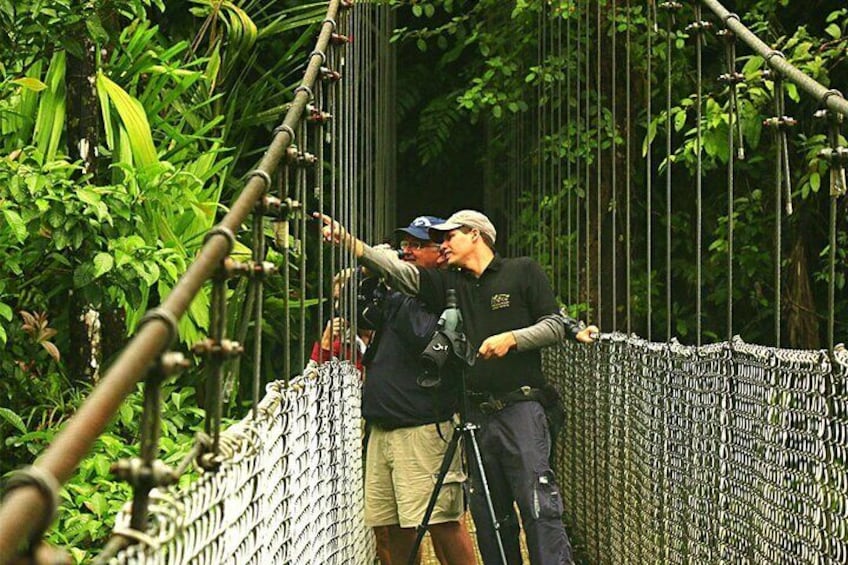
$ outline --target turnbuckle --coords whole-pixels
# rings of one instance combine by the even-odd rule
[[[265,261],[259,262],[253,261],[241,262],[229,257],[224,259],[222,268],[226,273],[227,278],[240,277],[245,277],[258,280],[261,280],[278,273],[278,269],[273,263]]]
[[[301,152],[296,145],[290,145],[286,150],[286,158],[288,163],[294,166],[305,167],[314,165],[318,162],[318,158],[314,155],[305,151]]]
[[[306,118],[307,122],[315,124],[323,124],[328,122],[332,119],[332,115],[328,112],[322,110],[310,104],[307,107],[308,116]]]
[[[320,69],[320,73],[322,80],[330,82],[338,82],[341,78],[341,73],[337,71],[327,67],[322,66]]]

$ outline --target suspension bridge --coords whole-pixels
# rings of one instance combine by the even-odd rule
[[[686,4],[608,0],[542,4],[538,11],[538,73],[557,73],[556,61],[576,61],[558,81],[540,81],[530,111],[509,116],[489,141],[504,143],[504,158],[492,166],[485,207],[509,235],[506,255],[535,255],[545,266],[563,303],[585,305],[579,317],[600,322],[605,334],[593,348],[566,344],[545,352],[545,371],[565,399],[567,420],[555,448],[566,509],[564,519],[581,561],[595,563],[845,563],[848,559],[848,351],[838,342],[846,336],[837,311],[839,232],[844,234],[847,148],[840,129],[848,108],[844,95],[804,74],[716,0]],[[278,268],[266,261],[267,246],[305,246],[318,232],[307,216],[314,210],[332,215],[365,241],[377,241],[395,227],[397,173],[392,153],[397,142],[391,93],[397,80],[391,39],[396,12],[386,3],[331,0],[288,112],[236,202],[207,235],[202,250],[171,292],[145,316],[132,339],[67,426],[35,461],[9,478],[0,510],[0,564],[30,556],[38,563],[55,559],[58,551],[41,541],[57,510],[60,491],[138,382],[145,382],[140,457],[115,463],[116,480],[127,480],[135,490],[98,559],[100,563],[371,563],[376,553],[371,533],[363,526],[359,373],[349,361],[327,358],[304,372],[311,342],[303,307],[296,316],[285,301],[286,339],[273,345],[262,340],[263,284],[273,276],[305,298],[309,271],[320,279],[356,264],[349,251],[301,252]],[[789,85],[816,104],[827,144],[817,157],[828,164],[827,237],[822,251],[828,266],[823,348],[788,349],[782,287],[785,250],[782,232],[792,205],[791,163],[806,157],[791,154],[787,136],[795,124],[815,116],[789,117],[784,97]],[[749,345],[736,335],[739,279],[734,247],[739,166],[747,149],[738,114],[746,81],[763,81],[774,106],[772,149],[760,157],[773,160],[773,343]],[[212,284],[209,337],[191,349],[207,369],[205,430],[181,464],[171,468],[160,461],[161,385],[187,366],[187,352],[177,351],[178,323],[203,285]],[[674,65],[691,68],[692,168],[678,167],[670,81]],[[729,158],[723,176],[704,171],[705,87],[722,99]],[[722,230],[727,263],[723,312],[705,311],[704,233]],[[226,389],[235,375],[250,381],[253,407],[243,419],[224,429],[221,420]],[[683,339],[672,307],[673,295],[684,287],[694,296],[695,328]],[[227,335],[228,289],[241,277],[248,281],[236,335]],[[691,207],[690,254],[679,258],[670,214]],[[263,384],[260,370],[264,347],[279,352],[286,364],[282,380]],[[727,223],[712,226],[702,212],[705,197],[727,199]],[[355,288],[345,288],[339,301],[340,315],[354,321]],[[705,53],[725,58],[720,78],[703,75]],[[649,70],[644,83],[635,83],[629,71],[638,52]],[[681,260],[695,265],[695,280],[682,281],[673,268]],[[231,258],[236,241],[252,244],[250,261]],[[176,487],[177,479],[194,465],[200,476],[186,488]],[[743,75],[738,60],[742,53],[762,63]],[[647,287],[632,288],[635,265],[646,270]],[[646,19],[645,35],[631,36],[631,17]],[[250,375],[231,370],[239,358],[253,358]],[[317,320],[324,319],[325,290],[317,286]],[[528,222],[539,226],[539,238],[521,237]],[[689,191],[682,201],[674,179],[683,179]],[[665,148],[648,132],[665,131]],[[630,112],[637,97],[647,113]]]

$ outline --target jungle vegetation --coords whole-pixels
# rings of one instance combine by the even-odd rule
[[[0,0],[0,429],[0,475],[33,460],[80,403],[146,311],[171,289],[198,249],[206,232],[242,185],[241,179],[264,149],[291,96],[325,7],[321,2],[238,0]],[[430,194],[435,204],[427,213],[447,213],[461,205],[480,206],[508,175],[500,168],[510,140],[502,134],[518,119],[528,119],[567,76],[584,72],[576,53],[540,59],[535,44],[540,5],[526,0],[396,0],[398,50],[399,202],[422,203],[415,195]],[[747,53],[740,56],[740,70],[750,79],[740,91],[742,130],[750,157],[738,165],[735,302],[745,341],[771,344],[772,273],[772,139],[761,123],[773,113],[770,87],[755,78],[765,62]],[[827,144],[825,131],[807,118],[791,134],[794,213],[786,222],[784,265],[785,347],[821,347],[825,303],[829,164],[817,156]],[[848,10],[840,0],[739,0],[733,7],[744,23],[816,80],[838,89],[848,84]],[[129,487],[110,478],[109,464],[136,452],[141,401],[135,394],[62,493],[63,505],[49,541],[71,548],[79,562],[101,547],[117,510],[130,497]],[[631,110],[646,127],[631,132],[638,153],[651,151],[662,175],[665,128],[671,122],[675,141],[675,201],[685,200],[694,174],[694,119],[691,68],[673,67],[671,121],[661,107],[647,125],[644,88],[634,90]],[[199,372],[190,372],[166,386],[162,446],[164,460],[172,463],[188,450],[203,416]],[[721,340],[727,219],[721,191],[715,190],[703,205],[714,229],[705,234],[706,336]],[[535,159],[584,162],[596,152],[597,127],[605,150],[625,143],[620,126],[606,113],[591,119],[578,150],[573,133],[553,132]],[[705,183],[720,185],[727,159],[726,88],[712,78],[705,88]],[[656,321],[672,315],[681,341],[692,341],[694,263],[683,259],[674,264],[675,303],[666,313],[656,285]],[[551,201],[537,201],[532,190],[522,196],[527,213],[509,236],[514,243],[535,244],[550,234]],[[618,13],[606,12],[618,30],[643,39],[648,28],[646,3],[617,1]],[[306,303],[306,299],[275,282],[268,291],[265,331],[269,344],[281,342],[282,296]],[[646,280],[643,239],[634,254],[634,331],[644,334]],[[839,207],[837,311],[848,312],[845,284],[848,241],[845,197]],[[199,341],[208,325],[208,289],[179,324],[183,344]],[[654,97],[665,82],[665,32],[660,29],[652,48]],[[788,112],[811,117],[817,104],[788,87]],[[631,77],[645,84],[646,41],[633,43]],[[561,0],[545,9],[564,19],[578,17],[585,3]],[[677,233],[691,233],[694,221],[691,209],[676,209],[671,220]],[[710,78],[721,73],[721,48],[712,42],[706,50]],[[673,257],[691,256],[692,238],[674,239]],[[680,25],[671,40],[691,56],[692,43]],[[271,345],[265,379],[280,376]],[[578,189],[568,181],[554,190],[554,201]],[[634,194],[644,194],[644,171],[635,171]],[[242,415],[240,390],[233,391],[232,415]],[[837,336],[848,337],[848,319],[838,317]],[[657,197],[657,230],[663,229],[663,202]],[[637,196],[634,216],[644,217],[645,200]],[[280,263],[282,251],[270,247],[269,260]],[[579,301],[569,305],[579,315],[590,306]],[[399,222],[417,212],[401,206]],[[562,234],[553,243],[567,246],[570,235]]]

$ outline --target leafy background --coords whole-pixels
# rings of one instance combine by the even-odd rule
[[[32,461],[81,402],[143,314],[171,289],[201,245],[202,237],[241,186],[240,177],[254,165],[284,111],[326,6],[318,2],[238,0],[0,0],[0,323],[0,474]],[[536,46],[540,4],[524,0],[393,0],[399,23],[393,40],[398,50],[398,225],[421,213],[446,215],[460,207],[486,208],[496,219],[505,217],[496,197],[507,191],[510,133],[517,123],[533,124],[533,116],[570,74],[583,73],[577,52],[539,58]],[[763,59],[741,52],[739,67],[748,79],[740,89],[742,129],[749,158],[737,166],[735,303],[742,337],[750,342],[771,344],[772,275],[772,138],[760,125],[772,112],[772,90],[758,78]],[[785,347],[821,347],[825,306],[828,164],[817,156],[826,143],[823,130],[810,119],[817,104],[788,87],[788,111],[803,121],[790,135],[795,212],[786,222],[784,264]],[[111,462],[136,453],[141,396],[135,393],[62,493],[63,504],[49,540],[71,548],[76,561],[86,561],[103,544],[117,510],[129,497],[129,489],[109,476]],[[837,88],[847,83],[848,11],[841,0],[739,0],[734,7],[742,21],[818,81]],[[722,190],[715,189],[705,200],[705,327],[706,338],[722,338],[726,269],[726,213]],[[202,375],[192,369],[165,387],[162,450],[166,462],[177,461],[189,448],[202,422]],[[693,182],[695,151],[691,69],[678,64],[671,75],[675,175],[674,202],[686,202]],[[570,181],[541,200],[531,189],[522,195],[519,223],[502,228],[502,241],[527,249],[572,243],[568,233],[551,238],[552,203],[581,193]],[[660,271],[653,272],[654,325],[671,316],[677,336],[691,342],[694,325],[694,268],[691,237],[673,240],[674,300],[671,313],[661,303]],[[581,162],[595,153],[597,140],[621,150],[625,133],[607,111],[592,119],[577,144],[572,123],[531,151],[536,162]],[[723,187],[727,148],[726,90],[711,78],[704,88],[704,186]],[[279,377],[283,299],[303,308],[316,302],[272,281],[267,292],[266,339],[265,379]],[[647,326],[644,224],[645,198],[634,201],[633,330],[643,335]],[[661,104],[648,125],[643,94],[636,94],[630,108],[641,129],[632,132],[633,143],[663,168],[666,115]],[[645,5],[630,2],[634,84],[646,78]],[[179,326],[184,345],[200,340],[208,324],[208,291],[203,291]],[[848,311],[845,287],[847,244],[845,198],[840,207],[836,312]],[[653,45],[652,85],[665,84],[665,37],[660,29]],[[549,4],[545,17],[578,18],[586,3],[558,0]],[[710,39],[704,54],[709,78],[722,73],[721,45]],[[691,209],[679,208],[671,216],[676,233],[692,234],[695,220]],[[692,41],[678,29],[672,38],[681,58],[694,61]],[[235,388],[230,403],[232,415],[241,415],[246,391]],[[634,171],[633,195],[644,195],[644,163]],[[591,298],[567,305],[577,314],[591,313]],[[657,234],[664,230],[664,203],[655,200]],[[615,24],[620,34],[627,29],[621,0]],[[846,320],[837,318],[837,338],[848,339]],[[271,247],[268,259],[281,264],[284,250]],[[553,276],[562,272],[545,253],[540,254]],[[664,242],[656,241],[655,255],[664,256]],[[296,244],[288,252],[297,265]],[[576,105],[568,97],[554,103]]]

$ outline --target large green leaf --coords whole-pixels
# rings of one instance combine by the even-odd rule
[[[3,209],[2,212],[7,225],[10,227],[12,232],[17,240],[22,243],[26,240],[28,235],[25,223],[19,214],[13,210],[7,209]]]
[[[98,92],[104,91],[119,114],[123,126],[126,130],[133,158],[139,167],[150,167],[158,164],[158,159],[148,120],[145,112],[139,101],[130,95],[122,88],[103,74],[102,72],[98,72],[97,79]]]
[[[46,162],[54,160],[57,152],[64,127],[66,105],[65,96],[65,80],[66,56],[64,51],[57,51],[53,56],[45,80],[48,89],[41,91],[34,133],[35,143]]]
[[[0,407],[0,419],[1,419],[9,423],[22,433],[26,433],[27,429],[22,419],[13,411],[7,408]]]

